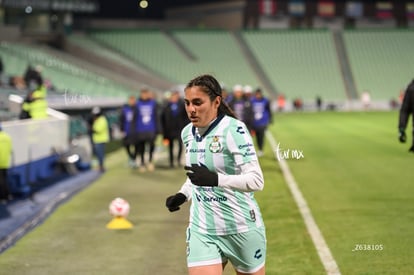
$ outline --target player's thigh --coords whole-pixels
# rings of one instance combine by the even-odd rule
[[[265,265],[266,253],[266,237],[264,228],[257,228],[259,229],[254,229],[247,232],[226,236],[221,239],[221,248],[225,257],[229,259],[238,273],[242,274],[262,274],[260,273],[255,273],[262,270]]]
[[[189,275],[221,275],[223,270],[223,265],[221,264],[215,264],[213,265],[199,266],[189,267],[188,269]]]
[[[216,236],[209,235],[200,233],[187,228],[187,264],[188,268],[203,267],[205,266],[208,267],[217,265],[221,267],[223,263],[227,262],[227,260],[222,254],[220,249],[217,244]]]

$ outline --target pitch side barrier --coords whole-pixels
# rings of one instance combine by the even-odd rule
[[[12,139],[12,162],[8,173],[9,183],[12,194],[19,196],[25,196],[31,194],[34,184],[40,184],[45,182],[64,173],[64,169],[60,167],[63,155],[69,150],[69,118],[64,114],[49,108],[48,112],[49,118],[35,120],[31,119],[8,121],[2,122],[3,131],[9,134]]]

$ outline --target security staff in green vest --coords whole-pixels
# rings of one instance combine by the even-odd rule
[[[105,172],[104,164],[105,152],[105,144],[109,142],[110,139],[108,122],[106,118],[102,113],[101,109],[98,107],[94,107],[92,110],[92,128],[91,126],[92,134],[92,141],[93,145],[94,153],[99,163],[99,168],[100,172]]]
[[[3,204],[7,202],[11,197],[8,184],[7,177],[8,170],[10,167],[12,151],[12,142],[11,137],[7,133],[3,131],[0,124],[0,202]]]
[[[37,89],[30,93],[27,100],[23,103],[22,108],[23,112],[27,112],[27,118],[38,119],[48,118],[47,112],[48,104],[46,98],[46,93],[47,95],[46,89],[43,85],[39,85]]]

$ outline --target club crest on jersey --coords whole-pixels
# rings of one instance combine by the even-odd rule
[[[220,142],[218,137],[216,136],[214,136],[212,142],[210,144],[209,148],[210,152],[215,153],[217,153],[222,151],[222,146]]]

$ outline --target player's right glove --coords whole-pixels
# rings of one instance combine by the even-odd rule
[[[177,193],[177,194],[170,196],[166,199],[166,206],[170,212],[173,212],[179,210],[180,208],[179,206],[185,202],[187,198],[186,197],[183,193]]]
[[[406,135],[404,129],[400,128],[399,131],[399,140],[401,143],[405,143],[406,141]]]

